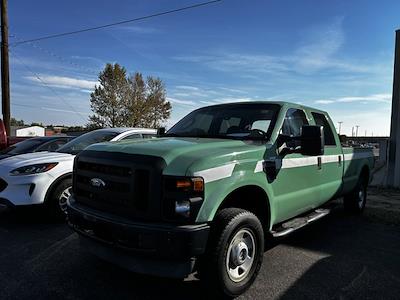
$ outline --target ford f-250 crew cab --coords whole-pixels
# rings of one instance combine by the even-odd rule
[[[242,293],[251,285],[258,273],[263,259],[264,246],[268,236],[281,237],[328,214],[330,209],[325,205],[332,199],[344,196],[345,209],[356,214],[363,211],[366,201],[366,191],[374,161],[371,149],[342,148],[331,120],[326,112],[295,104],[280,102],[248,102],[204,107],[190,113],[159,138],[142,141],[125,141],[92,145],[76,156],[74,165],[73,180],[73,193],[68,202],[69,225],[78,232],[83,246],[100,257],[139,273],[182,278],[197,270],[201,279],[228,296],[236,296]]]

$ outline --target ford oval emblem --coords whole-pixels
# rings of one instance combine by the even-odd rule
[[[91,179],[90,180],[90,184],[94,187],[105,187],[106,185],[106,184],[102,179],[98,178],[93,178]]]

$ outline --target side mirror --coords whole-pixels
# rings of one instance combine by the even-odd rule
[[[324,138],[324,131],[322,126],[304,125],[302,126],[301,139],[301,154],[311,156],[316,156],[324,154],[324,145],[325,147]]]
[[[165,127],[161,127],[157,129],[157,136],[163,136],[164,135],[166,131]]]

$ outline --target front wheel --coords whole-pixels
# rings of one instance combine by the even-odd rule
[[[66,215],[67,207],[67,199],[71,196],[72,184],[72,178],[66,178],[60,182],[55,186],[51,192],[47,201],[47,206],[48,212],[52,218],[59,219],[65,219]]]
[[[220,211],[217,215],[214,223],[212,226],[209,244],[205,255],[201,258],[200,267],[201,280],[214,287],[223,295],[231,297],[235,297],[245,292],[251,286],[258,274],[262,263],[264,246],[264,232],[260,221],[255,215],[248,211],[236,208],[228,208]]]

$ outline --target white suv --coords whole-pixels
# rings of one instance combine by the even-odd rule
[[[54,216],[62,216],[66,209],[66,201],[69,197],[72,185],[72,179],[71,179],[75,155],[91,144],[109,141],[118,141],[132,139],[150,138],[156,136],[156,130],[152,129],[132,128],[109,128],[97,130],[84,134],[61,147],[55,152],[45,152],[24,154],[4,159],[0,163],[0,211],[17,206],[41,204],[45,204],[50,213]]]

